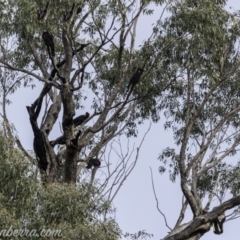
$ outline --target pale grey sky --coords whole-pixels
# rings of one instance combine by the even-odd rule
[[[169,146],[173,146],[173,141],[171,132],[163,129],[164,118],[162,118],[158,124],[152,124],[151,130],[147,136],[143,145],[140,151],[140,156],[136,167],[128,179],[123,186],[116,198],[114,204],[117,209],[116,217],[121,229],[125,232],[135,233],[141,230],[146,230],[146,232],[154,234],[154,239],[158,240],[166,235],[169,230],[165,225],[164,220],[157,210],[152,188],[150,171],[149,167],[153,169],[155,187],[157,194],[160,208],[167,218],[169,226],[173,227],[178,217],[182,199],[182,194],[178,180],[175,184],[169,182],[168,174],[161,175],[158,173],[159,163],[157,158],[162,149]],[[14,124],[25,148],[32,149],[33,135],[28,116],[25,106],[31,104],[39,93],[39,87],[32,91],[29,89],[23,89],[15,93],[14,98],[18,101],[13,101],[8,110],[8,117]],[[209,240],[238,239],[239,232],[238,227],[240,224],[240,219],[225,223],[224,228],[224,233],[221,235],[216,235],[211,232],[206,234],[202,239]],[[140,18],[139,26],[137,30],[137,39],[139,35],[139,44],[141,44],[141,38],[145,39],[150,35],[151,27],[160,14],[156,12],[149,21]],[[148,127],[148,121],[144,125],[139,127],[139,138],[131,140],[138,146],[141,139]],[[230,0],[228,5],[233,6],[235,10],[240,9],[240,1],[236,0]],[[51,136],[57,137],[60,131],[56,128]],[[190,214],[188,221],[193,217]]]
[[[157,210],[156,203],[152,189],[150,170],[149,167],[153,169],[155,188],[158,196],[159,206],[161,210],[167,218],[169,226],[173,227],[178,217],[181,206],[182,198],[179,181],[177,180],[175,184],[169,181],[168,173],[161,175],[157,172],[160,165],[160,163],[157,158],[161,151],[166,147],[173,146],[173,140],[171,132],[163,130],[164,116],[158,124],[153,124],[150,132],[147,136],[140,153],[139,161],[136,167],[116,198],[115,203],[117,210],[117,219],[123,231],[134,233],[140,230],[146,230],[146,232],[154,234],[154,239],[158,240],[166,236],[169,231],[165,224],[164,219]],[[224,233],[221,235],[214,234],[212,230],[204,235],[201,239],[206,240],[213,240],[240,239],[238,226],[240,226],[240,218],[233,221],[227,222],[224,225]],[[138,34],[146,38],[149,34],[151,30],[150,25],[157,19],[156,15],[159,15],[155,12],[152,22],[141,19],[138,29]],[[240,1],[236,0],[229,0],[227,10],[231,5],[233,10],[240,10]],[[145,125],[140,127],[139,136],[142,136],[148,127],[148,122]],[[192,217],[191,213],[184,222],[190,221]],[[235,157],[239,160],[239,155]]]

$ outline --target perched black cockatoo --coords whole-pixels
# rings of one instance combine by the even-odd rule
[[[137,70],[130,80],[128,85],[127,88],[127,92],[131,86],[132,89],[137,83],[138,83],[143,72],[143,69],[142,68],[138,68]]]
[[[221,215],[217,217],[217,218],[213,220],[213,229],[215,230],[213,230],[215,234],[219,234],[218,235],[223,233],[223,223],[224,223],[226,219],[224,214]]]
[[[76,11],[77,15],[81,13],[82,12],[82,8],[80,7],[77,8],[77,13]]]
[[[89,169],[93,167],[91,166],[98,167],[102,164],[101,163],[100,160],[97,158],[91,158],[87,164],[86,168]]]
[[[74,127],[81,125],[89,116],[89,113],[87,112],[83,115],[81,115],[77,117],[74,119],[73,118]]]
[[[55,49],[53,39],[53,35],[46,31],[47,32],[43,32],[42,34],[42,38],[46,45],[48,49],[48,52],[50,56],[54,56],[55,54]]]
[[[47,169],[48,163],[46,150],[45,145],[46,147],[44,140],[43,136],[42,136],[39,134],[37,134],[34,138],[33,145],[35,154],[36,154],[37,159],[39,166],[40,169],[44,171],[48,170]]]
[[[53,147],[57,144],[62,145],[66,143],[66,140],[64,135],[63,135],[59,137],[55,140],[49,142],[52,147]]]

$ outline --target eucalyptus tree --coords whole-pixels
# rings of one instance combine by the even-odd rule
[[[53,183],[46,188],[38,180],[36,172],[23,152],[16,148],[14,139],[5,137],[1,126],[0,137],[0,159],[1,163],[0,168],[0,204],[1,208],[0,213],[0,233],[1,239],[13,238],[16,239],[34,239],[37,237],[41,239],[56,239],[107,239],[111,240],[115,239],[119,239],[121,232],[116,222],[112,217],[114,211],[107,202],[97,198],[99,194],[99,190],[93,186],[89,189],[89,184],[85,182],[78,186],[66,184]]]
[[[148,100],[147,94],[151,91],[150,75],[153,68],[157,63],[161,49],[155,52],[155,57],[151,56],[153,52],[150,42],[154,34],[141,46],[136,46],[135,41],[137,21],[140,15],[153,13],[146,8],[151,2],[105,1],[26,1],[12,1],[2,6],[1,33],[1,62],[3,67],[8,69],[8,74],[14,74],[15,81],[10,80],[2,82],[3,94],[6,103],[7,95],[15,90],[23,81],[26,86],[36,84],[37,80],[44,84],[35,101],[27,106],[28,113],[34,136],[33,143],[37,166],[44,182],[51,183],[57,181],[71,182],[75,183],[84,166],[93,158],[99,158],[104,147],[116,136],[123,134],[130,136],[137,136],[137,123],[152,115],[157,119],[154,97]],[[139,85],[127,91],[126,86],[137,68],[144,68],[145,72],[142,76]],[[61,123],[62,134],[56,139],[49,139],[49,135],[63,111]],[[82,123],[76,124],[79,117],[75,113],[77,109],[83,109],[81,116],[87,116]],[[155,79],[160,91],[168,83]],[[93,168],[91,180],[93,181],[98,166]],[[55,144],[61,146],[60,150],[55,148]],[[7,121],[6,111],[3,118]],[[155,1],[158,5],[163,1]],[[22,148],[19,138],[18,145]],[[155,69],[162,69],[161,65]],[[40,123],[41,113],[43,118]]]
[[[239,69],[240,65],[239,50],[240,22],[237,13],[226,12],[225,5],[226,1],[210,1],[206,0],[200,1],[187,0],[185,1],[172,1],[169,7],[171,14],[162,25],[162,32],[174,39],[179,39],[168,53],[168,60],[171,70],[176,72],[175,81],[165,93],[158,107],[164,114],[166,118],[164,129],[172,129],[175,146],[163,149],[159,157],[161,164],[159,170],[162,174],[169,169],[170,180],[174,182],[179,178],[183,197],[182,207],[175,225],[171,227],[167,225],[171,230],[164,240],[181,239],[198,239],[208,232],[214,222],[222,224],[221,217],[227,221],[239,217],[240,198],[239,193],[239,162],[238,153],[240,145],[239,118],[240,109],[239,104]],[[214,229],[216,234],[221,234],[221,230]],[[188,219],[189,214],[193,216],[192,221]],[[183,224],[186,220],[190,222]],[[218,203],[214,202],[216,198]]]
[[[128,137],[137,136],[137,124],[141,123],[151,115],[156,121],[158,117],[155,107],[156,102],[154,98],[148,98],[149,93],[153,96],[157,87],[159,94],[169,83],[169,74],[159,70],[165,67],[158,64],[159,57],[164,48],[170,47],[169,43],[163,43],[163,47],[158,49],[151,46],[151,41],[157,33],[153,33],[142,46],[136,46],[136,29],[138,20],[141,15],[153,13],[146,7],[152,2],[106,1],[75,1],[71,0],[47,1],[33,1],[17,0],[0,3],[1,13],[1,51],[0,55],[1,69],[1,100],[4,137],[15,138],[18,147],[32,164],[30,170],[37,170],[36,185],[39,180],[39,171],[44,189],[33,189],[32,195],[28,197],[29,209],[23,209],[16,220],[16,226],[38,229],[43,226],[52,227],[59,227],[70,240],[75,238],[114,239],[119,237],[120,231],[115,221],[108,217],[109,206],[122,184],[135,166],[139,150],[137,149],[136,159],[131,162],[131,153],[125,153],[118,154],[119,162],[107,161],[106,172],[106,177],[101,185],[97,189],[92,185],[98,166],[94,167],[91,172],[90,187],[81,177],[86,168],[93,159],[100,158],[101,152],[105,151],[109,142],[117,136],[124,134]],[[22,86],[27,87],[38,87],[39,91],[35,101],[19,111],[28,114],[33,133],[33,143],[34,155],[24,149],[19,138],[12,132],[11,121],[6,114],[11,95]],[[131,78],[138,68],[145,69],[140,80],[127,92],[127,87]],[[63,131],[57,139],[50,139],[49,136],[62,114],[61,127]],[[136,235],[128,235],[133,237],[148,236],[144,231]],[[76,115],[75,111],[80,109],[84,112],[80,116]],[[75,188],[70,185],[65,186],[64,183],[76,183]],[[25,176],[25,172],[19,167],[19,174]],[[160,78],[156,78],[156,73],[153,68],[157,70]],[[150,75],[155,77],[152,85]],[[116,165],[115,169],[111,169],[111,164]],[[154,1],[159,5],[163,1]],[[16,199],[16,207],[20,207]],[[55,145],[62,146],[57,149]],[[14,181],[10,183],[15,187]],[[113,191],[114,186],[118,187]]]
[[[184,199],[178,220],[173,228],[167,225],[171,232],[163,239],[198,239],[210,230],[212,223],[217,221],[218,217],[231,208],[231,212],[227,219],[238,217],[238,207],[240,203],[239,190],[239,161],[235,160],[239,145],[239,53],[238,49],[239,39],[239,13],[230,13],[225,10],[225,0],[126,1],[69,1],[36,1],[17,0],[1,5],[1,63],[11,77],[8,81],[2,80],[3,106],[6,106],[8,94],[14,91],[22,81],[26,86],[38,80],[44,84],[37,99],[27,108],[34,135],[34,148],[37,158],[31,157],[22,147],[19,138],[17,144],[40,170],[43,182],[50,183],[61,181],[75,183],[89,160],[93,158],[98,158],[109,142],[117,136],[124,134],[128,137],[137,136],[137,124],[151,117],[153,121],[158,121],[162,111],[167,119],[163,127],[172,129],[175,147],[163,149],[159,158],[162,164],[160,172],[170,171],[170,180],[174,181],[179,177]],[[163,6],[158,20],[154,25],[151,34],[145,38],[140,46],[136,45],[138,19],[144,15],[149,15],[153,13],[151,6]],[[62,122],[62,133],[59,138],[50,141],[49,135],[63,111]],[[128,84],[137,69],[142,69],[140,80],[127,91]],[[86,118],[80,125],[76,124],[75,109],[84,109]],[[194,219],[182,225],[188,205]],[[220,204],[214,208],[209,209],[215,197],[219,199]],[[122,177],[122,181],[114,181],[118,183],[124,181],[126,168],[117,175]],[[98,168],[94,166],[91,177],[92,181]],[[100,188],[108,185],[111,172],[104,183]],[[3,119],[8,122],[6,114],[3,107]],[[55,148],[55,144],[64,145],[59,150]],[[40,113],[43,113],[42,122],[38,122]],[[168,10],[168,17],[163,18],[165,10]],[[118,172],[119,164],[113,172]],[[133,168],[130,167],[127,172],[129,174]]]

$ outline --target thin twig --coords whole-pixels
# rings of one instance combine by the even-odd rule
[[[167,220],[164,213],[160,210],[159,205],[158,198],[157,198],[154,184],[153,177],[152,169],[150,166],[151,176],[152,186],[154,195],[156,202],[157,208],[159,212],[163,217],[165,222],[166,227],[171,231],[172,231],[172,228],[169,227],[167,221]]]

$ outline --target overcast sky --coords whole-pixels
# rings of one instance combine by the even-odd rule
[[[158,156],[164,148],[174,146],[171,131],[166,131],[163,129],[164,119],[163,117],[158,124],[153,124],[151,130],[147,136],[140,153],[139,161],[136,167],[123,187],[115,200],[115,205],[117,209],[117,220],[122,230],[133,233],[139,230],[146,230],[146,232],[154,234],[154,240],[160,239],[167,235],[168,229],[165,225],[164,219],[157,210],[156,203],[152,189],[150,167],[152,168],[154,177],[155,189],[158,196],[159,206],[161,210],[166,216],[169,226],[173,227],[177,220],[182,202],[182,193],[179,181],[174,184],[168,180],[168,172],[161,176],[158,172],[158,170],[160,163],[157,159]],[[227,222],[224,225],[224,233],[221,235],[214,234],[212,229],[201,238],[204,240],[215,240],[240,239],[239,234],[240,218],[233,221]],[[140,19],[137,30],[137,36],[143,36],[145,39],[150,33],[151,29],[149,26],[157,19],[159,14],[155,12],[152,21]],[[227,10],[231,6],[233,10],[240,10],[240,1],[236,0],[232,0],[228,2]],[[140,127],[139,138],[142,136],[148,127],[148,123],[146,123],[144,127]],[[192,215],[188,213],[188,218],[183,221],[187,222],[192,219]],[[240,159],[236,154],[236,160]],[[213,204],[220,204],[217,202],[213,202]]]
[[[154,234],[154,239],[160,239],[166,235],[168,231],[163,218],[157,210],[156,203],[153,193],[151,183],[150,166],[153,171],[155,187],[157,193],[160,209],[166,216],[169,226],[173,227],[179,215],[182,198],[182,193],[180,189],[179,180],[174,184],[169,181],[168,174],[160,175],[158,169],[160,164],[157,158],[159,154],[165,147],[174,146],[171,131],[164,131],[163,127],[164,119],[163,117],[158,124],[152,124],[151,130],[148,134],[140,151],[140,156],[136,167],[120,191],[115,200],[114,205],[117,209],[116,217],[121,229],[125,232],[134,233],[140,230],[146,230],[146,232]],[[8,113],[9,119],[13,122],[24,146],[28,149],[32,149],[33,133],[29,121],[27,112],[25,106],[31,104],[39,93],[39,89],[32,90],[28,89],[24,89],[14,94],[13,104],[9,106]],[[228,222],[224,225],[224,233],[221,235],[216,235],[211,232],[206,234],[202,239],[207,240],[236,239],[239,234],[238,227],[240,224],[240,218],[234,221]],[[147,20],[140,19],[137,30],[137,38],[141,45],[141,39],[145,39],[150,35],[151,25],[159,17],[159,13],[155,12],[154,16]],[[139,137],[131,141],[139,145],[141,139],[150,124],[147,121],[144,126],[140,126]],[[240,1],[236,0],[231,0],[228,5],[233,7],[236,10],[240,9]],[[52,135],[58,136],[59,132],[55,130]],[[186,221],[190,221],[192,217],[190,214]]]

